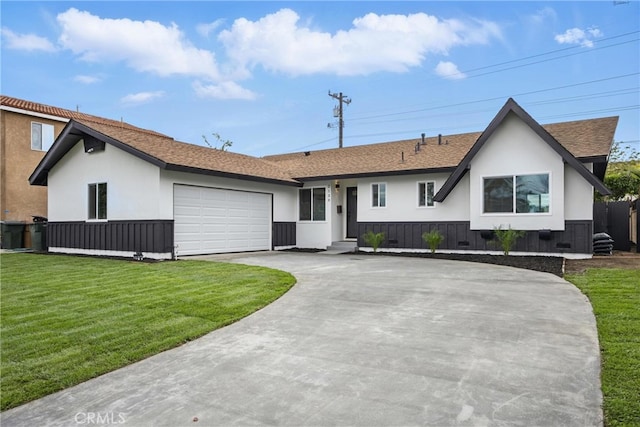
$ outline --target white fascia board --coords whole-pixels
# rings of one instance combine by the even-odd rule
[[[62,117],[41,113],[31,111],[3,105],[4,106],[0,106],[0,110],[8,111],[12,112],[31,116],[41,118],[62,122],[66,123],[70,121],[70,119]]]

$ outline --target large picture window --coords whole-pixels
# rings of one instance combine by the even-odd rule
[[[386,183],[376,183],[372,185],[372,207],[386,207]]]
[[[107,219],[107,183],[88,184],[88,219]]]
[[[483,187],[484,213],[548,213],[550,209],[549,184],[549,174],[533,174],[531,175],[521,175],[498,177],[484,178],[483,183]]]
[[[418,182],[418,207],[434,207],[434,201],[433,199],[435,191],[435,182],[431,181],[426,182]]]
[[[326,190],[323,186],[317,188],[301,189],[299,191],[299,217],[300,221],[326,221]]]

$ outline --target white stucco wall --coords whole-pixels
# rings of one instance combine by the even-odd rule
[[[492,229],[499,226],[523,230],[537,230],[541,229],[564,230],[565,212],[565,174],[563,159],[527,125],[511,112],[472,160],[470,171],[470,221],[471,229]],[[550,212],[533,214],[483,213],[483,178],[504,176],[549,173],[550,199]],[[573,197],[570,191],[566,196]]]
[[[358,222],[409,222],[464,221],[469,220],[469,208],[468,185],[469,181],[468,177],[464,177],[443,203],[435,203],[435,207],[418,207],[418,182],[435,181],[435,193],[439,191],[449,175],[444,173],[424,174],[361,179],[358,183]],[[386,207],[372,207],[372,183],[387,183],[387,194]]]
[[[273,221],[293,222],[297,220],[297,187],[255,182],[161,170],[155,166],[106,143],[105,151],[86,154],[81,140],[56,165],[49,173],[48,180],[49,204],[49,221],[86,221],[88,214],[88,184],[104,182],[108,183],[107,220],[173,219],[173,184],[182,184],[261,192],[273,194]]]
[[[297,220],[297,187],[250,181],[246,181],[206,175],[199,175],[181,172],[160,170],[160,190],[159,195],[160,219],[173,219],[173,191],[174,184],[192,185],[217,188],[273,194],[273,222],[293,222]]]
[[[50,221],[84,221],[88,219],[88,184],[107,182],[107,220],[159,219],[159,168],[135,157],[113,146],[106,144],[105,150],[88,154],[84,152],[83,142],[79,141],[52,169],[48,175],[48,217]]]
[[[586,181],[576,170],[565,164],[565,194],[568,194],[564,201],[565,213],[566,220],[593,220],[593,204],[594,190],[593,186]],[[584,165],[592,172],[592,164]]]

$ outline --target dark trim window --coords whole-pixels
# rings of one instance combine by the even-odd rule
[[[435,191],[435,181],[427,181],[425,182],[418,182],[418,207],[431,207],[436,206],[433,199]]]
[[[37,122],[31,122],[31,149],[38,151],[48,151],[52,145],[54,141],[54,126]]]
[[[299,221],[326,221],[326,188],[322,187],[316,187],[318,188],[299,189]]]
[[[372,187],[372,207],[386,207],[386,183],[373,183],[371,189]]]
[[[533,174],[531,175],[522,175],[484,178],[483,183],[483,196],[484,202],[483,209],[483,213],[550,213],[549,174]]]
[[[107,219],[107,183],[88,184],[88,219]]]

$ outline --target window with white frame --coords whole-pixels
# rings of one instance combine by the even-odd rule
[[[483,213],[514,213],[518,214],[529,213],[550,213],[549,173],[544,174],[519,175],[495,177],[487,177],[483,179],[483,197],[484,201],[483,208]]]
[[[326,188],[322,187],[316,187],[318,188],[299,189],[299,221],[326,221]]]
[[[372,207],[386,207],[386,183],[375,183],[371,185],[372,191]]]
[[[88,185],[88,219],[107,219],[107,183],[93,183]]]
[[[39,151],[48,151],[52,145],[54,141],[54,126],[37,122],[31,122],[31,149]]]
[[[435,191],[435,181],[426,181],[424,182],[418,182],[418,207],[431,207],[436,206],[433,199]]]

